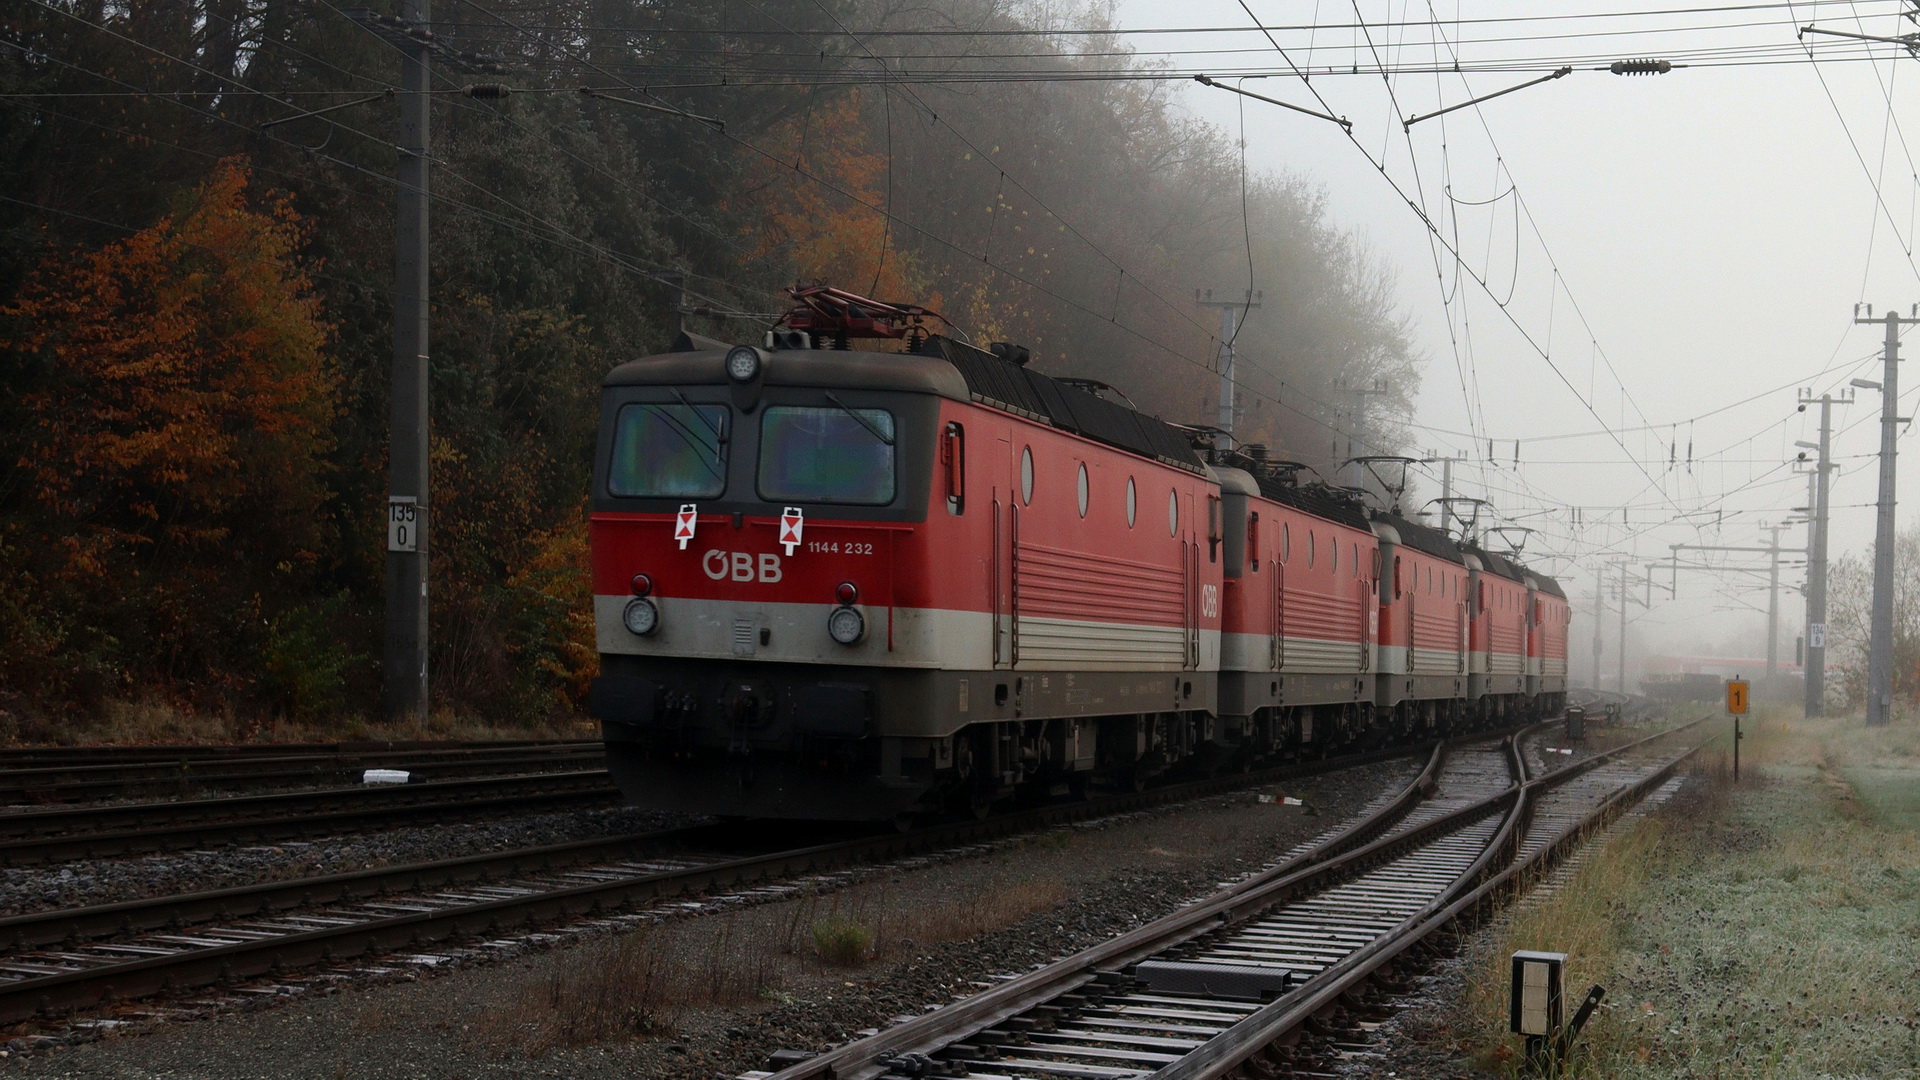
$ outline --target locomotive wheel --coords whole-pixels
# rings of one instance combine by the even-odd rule
[[[990,815],[995,798],[993,790],[984,783],[976,783],[970,786],[968,793],[968,811],[975,820],[984,820]]]

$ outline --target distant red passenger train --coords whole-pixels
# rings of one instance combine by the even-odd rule
[[[1322,486],[1305,484],[1255,454],[1196,451],[1193,433],[1102,397],[1099,386],[1037,374],[1015,346],[985,351],[931,331],[932,313],[815,287],[795,291],[799,305],[761,348],[682,337],[679,350],[621,364],[605,378],[590,523],[600,675],[591,689],[613,776],[633,804],[730,816],[880,820],[953,812],[985,813],[998,801],[1140,785],[1168,771],[1202,771],[1494,726],[1553,714],[1565,704],[1568,601],[1553,579]],[[907,352],[851,351],[857,337],[900,338]]]

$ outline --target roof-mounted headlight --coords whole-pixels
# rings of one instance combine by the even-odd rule
[[[762,358],[758,350],[747,346],[737,346],[727,353],[725,362],[728,376],[738,382],[750,382],[758,376],[761,368]]]

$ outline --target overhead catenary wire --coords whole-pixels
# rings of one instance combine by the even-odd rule
[[[1416,430],[1425,430],[1438,431],[1428,425],[1422,425],[1414,424],[1409,426]],[[1368,72],[1376,77],[1386,77],[1381,73],[1388,69],[1389,65],[1381,64],[1381,72]],[[1577,437],[1583,433],[1569,433],[1559,436],[1550,436],[1547,438],[1573,437]],[[1645,425],[1645,430],[1651,430],[1657,427],[1663,428],[1668,425],[1664,423],[1659,425],[1651,424]],[[1602,432],[1587,433],[1585,434],[1595,437],[1604,436],[1608,434],[1607,430]],[[1624,432],[1634,430],[1630,428],[1620,427],[1614,430],[1617,432]],[[1536,437],[1525,437],[1525,441],[1530,442],[1534,441]],[[1731,405],[1714,410],[1716,412],[1723,411]],[[1275,404],[1284,406],[1286,403],[1275,400]],[[889,224],[893,223],[893,218],[888,217]],[[1506,442],[1507,438],[1503,436],[1500,441]],[[1391,56],[1383,56],[1383,59],[1391,59]],[[1458,259],[1458,251],[1453,253]],[[450,90],[446,93],[452,93],[456,91]],[[1485,288],[1485,283],[1482,281],[1482,287]],[[560,89],[564,88],[557,88],[556,92]],[[1191,363],[1191,358],[1187,358]],[[1639,460],[1636,456],[1635,461]]]

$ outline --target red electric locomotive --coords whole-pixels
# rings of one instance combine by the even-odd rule
[[[956,806],[979,811],[1026,784],[1060,792],[1085,788],[1094,776],[1136,783],[1213,742],[1221,580],[1219,492],[1182,431],[1027,368],[1010,346],[996,354],[916,332],[931,313],[813,290],[800,298],[817,306],[770,338],[784,348],[727,347],[686,339],[684,350],[622,364],[605,379],[591,523],[597,629],[603,668],[592,693],[614,776],[633,802],[723,814],[880,819]],[[912,352],[879,353],[805,347],[832,333],[908,338]]]
[[[798,306],[759,348],[683,336],[676,351],[623,363],[605,378],[590,523],[600,673],[591,690],[612,773],[631,803],[721,815],[898,820],[926,812],[983,812],[1006,796],[1083,793],[1097,784],[1134,786],[1178,765],[1209,767],[1445,729],[1545,705],[1564,683],[1564,632],[1528,653],[1529,580],[1548,620],[1566,604],[1544,578],[1503,577],[1432,529],[1368,510],[1348,494],[1300,485],[1257,455],[1197,453],[1192,433],[1105,398],[1103,386],[1035,373],[1015,346],[982,350],[931,332],[934,313],[815,287],[795,290]],[[1505,598],[1474,605],[1476,581],[1518,590],[1508,619]],[[851,338],[895,338],[905,352],[852,351]]]
[[[1269,750],[1333,748],[1351,740],[1372,724],[1376,666],[1374,594],[1379,575],[1378,542],[1362,504],[1319,488],[1296,485],[1297,463],[1268,463],[1261,447],[1249,447],[1250,453],[1225,456],[1215,470],[1226,510],[1225,601],[1220,682],[1220,705],[1229,736],[1244,730],[1254,747]]]

